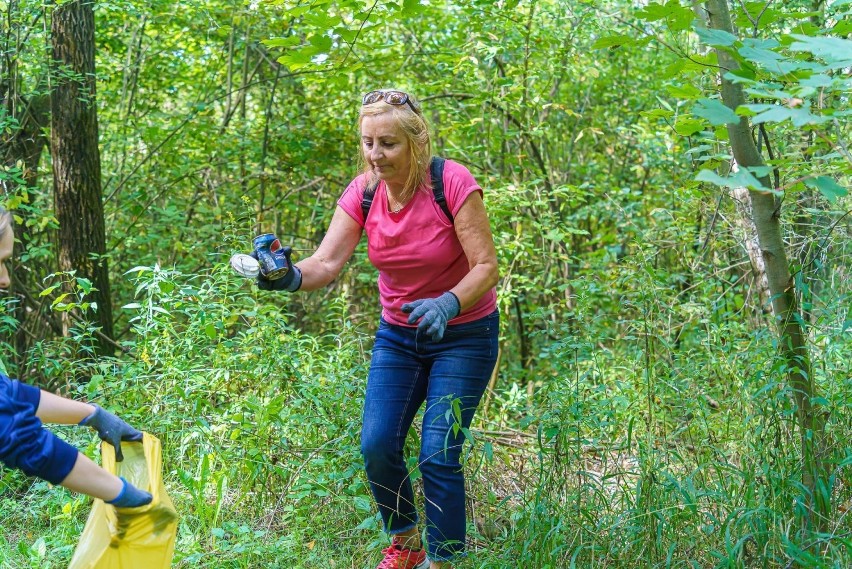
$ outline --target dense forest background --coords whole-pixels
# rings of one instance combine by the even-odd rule
[[[226,261],[259,231],[274,231],[302,257],[319,244],[345,184],[357,174],[357,113],[363,92],[393,86],[417,94],[433,127],[436,153],[467,165],[483,187],[500,260],[501,354],[469,438],[470,557],[458,567],[849,567],[852,563],[852,379],[850,127],[852,1],[761,2],[436,0],[62,1],[1,0],[0,47],[0,180],[3,204],[17,216],[14,282],[0,318],[2,358],[13,377],[99,403],[163,441],[166,484],[181,516],[175,567],[374,567],[385,543],[360,466],[360,404],[379,307],[375,279],[363,242],[337,282],[321,292],[289,295],[264,293],[231,272]],[[2,470],[0,557],[4,567],[66,567],[90,508],[90,499]],[[82,429],[58,430],[94,457],[98,439]]]

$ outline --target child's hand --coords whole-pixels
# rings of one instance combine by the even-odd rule
[[[94,404],[95,410],[93,414],[83,420],[80,424],[92,427],[97,431],[100,438],[109,443],[115,448],[116,456],[116,460],[121,463],[123,456],[120,445],[121,441],[141,441],[143,437],[143,433],[135,429],[113,414]]]

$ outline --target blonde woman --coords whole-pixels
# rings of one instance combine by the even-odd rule
[[[496,309],[497,258],[480,187],[467,169],[456,162],[432,157],[429,130],[418,102],[410,94],[397,90],[375,90],[363,96],[359,117],[360,155],[365,170],[344,190],[323,241],[314,254],[293,266],[288,246],[277,251],[291,270],[275,281],[259,277],[258,288],[284,291],[315,290],[334,281],[366,231],[369,257],[379,272],[378,282],[382,311],[371,360],[364,405],[361,447],[367,476],[386,531],[394,537],[377,569],[441,569],[464,554],[466,533],[465,486],[460,456],[465,435],[496,363],[499,319]],[[422,474],[425,503],[426,551],[420,541],[419,518],[403,451],[406,436],[418,410],[424,405],[419,468]]]

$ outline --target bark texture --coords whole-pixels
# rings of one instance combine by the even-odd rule
[[[106,252],[96,102],[94,27],[93,3],[77,0],[59,6],[54,10],[51,27],[53,54],[51,106],[51,151],[53,162],[55,209],[59,223],[58,241],[59,265],[62,271],[77,270],[77,275],[89,279],[97,290],[91,294],[90,300],[97,303],[97,310],[93,317],[100,328],[96,349],[100,355],[112,352],[113,324],[107,261],[103,256]]]
[[[795,294],[795,284],[790,271],[782,233],[779,200],[772,192],[750,190],[753,220],[756,228],[772,302],[772,307],[778,331],[780,352],[787,365],[787,375],[796,406],[796,416],[800,430],[803,461],[803,482],[809,493],[808,500],[813,518],[805,521],[809,525],[814,524],[818,529],[827,523],[829,512],[829,497],[819,490],[826,487],[817,482],[826,480],[823,464],[824,440],[824,421],[819,410],[814,409],[812,402],[816,395],[808,351],[806,333],[802,325],[802,318]],[[765,166],[751,133],[749,122],[744,116],[736,123],[728,123],[727,128],[734,157],[740,168]],[[725,72],[739,68],[737,62],[724,49],[717,49],[717,58],[722,69],[721,93],[724,104],[733,110],[747,102],[742,86],[725,78]],[[705,5],[710,28],[734,33],[727,0],[708,0]],[[765,187],[771,187],[771,181],[768,176],[759,179]]]

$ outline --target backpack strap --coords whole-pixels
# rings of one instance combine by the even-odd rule
[[[378,186],[380,182],[380,179],[375,179],[366,186],[361,203],[361,207],[365,224],[370,209]]]
[[[445,159],[436,156],[432,158],[430,165],[430,173],[434,198],[452,225],[454,219],[445,197],[444,192],[443,174],[445,162]]]

